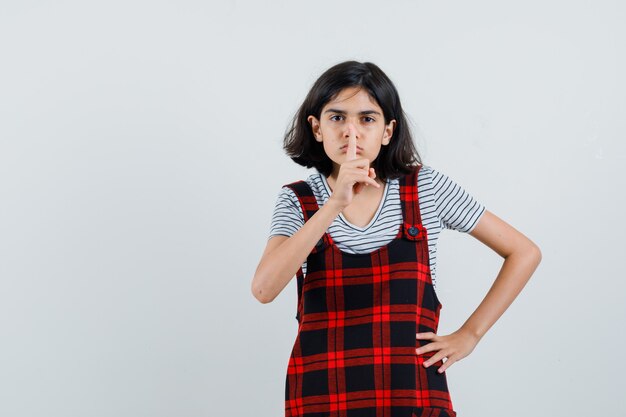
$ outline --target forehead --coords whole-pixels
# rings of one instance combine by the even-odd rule
[[[360,87],[347,87],[342,90],[323,107],[327,107],[331,105],[336,108],[339,105],[361,107],[366,106],[370,108],[381,109],[374,98],[370,96],[370,95],[366,89],[359,86]]]

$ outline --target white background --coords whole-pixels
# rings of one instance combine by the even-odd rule
[[[266,242],[274,203],[281,186],[310,175],[281,152],[282,138],[288,123],[316,78],[328,67],[348,59],[374,62],[386,72],[398,88],[424,162],[448,175],[494,213],[531,238],[542,249],[543,261],[525,289],[469,356],[446,371],[452,400],[459,417],[624,415],[624,303],[624,221],[626,93],[626,6],[620,1],[373,1],[125,1],[97,2],[59,1],[1,1],[0,15],[0,415],[9,417],[282,416],[287,361],[297,332],[295,280],[270,304],[260,304],[250,293],[250,283]],[[438,292],[443,305],[439,334],[455,331],[479,304],[496,275],[503,259],[467,234],[445,230],[438,245]]]

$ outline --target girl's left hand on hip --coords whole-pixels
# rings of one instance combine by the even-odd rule
[[[448,358],[438,370],[439,373],[442,373],[454,363],[469,355],[478,343],[480,339],[470,332],[462,328],[450,334],[441,336],[432,332],[420,333],[416,333],[416,339],[425,340],[432,340],[432,342],[416,349],[416,354],[419,355],[428,352],[439,351],[423,363],[425,368],[444,358]]]

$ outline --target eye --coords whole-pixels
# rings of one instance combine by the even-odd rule
[[[370,120],[365,120],[369,123],[373,122],[376,120],[371,117],[367,116],[365,117],[364,118],[364,119],[368,119]]]
[[[330,120],[335,121],[337,121],[333,118],[338,117],[343,117],[340,115],[332,115],[330,118]]]

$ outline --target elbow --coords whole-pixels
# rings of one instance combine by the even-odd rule
[[[537,245],[536,248],[537,264],[539,264],[541,262],[542,258],[542,253],[539,247]]]
[[[269,303],[273,301],[275,297],[271,295],[267,289],[261,284],[262,280],[256,274],[253,279],[251,287],[251,291],[253,295],[260,303],[265,304]]]
[[[536,269],[541,262],[542,258],[542,254],[540,248],[531,240],[527,239],[525,242],[518,247],[511,253],[504,258],[507,258],[512,255],[515,259],[522,259],[529,264],[533,264]]]
[[[529,250],[529,251],[537,266],[541,263],[542,257],[542,253],[539,247],[533,242],[532,243]]]

